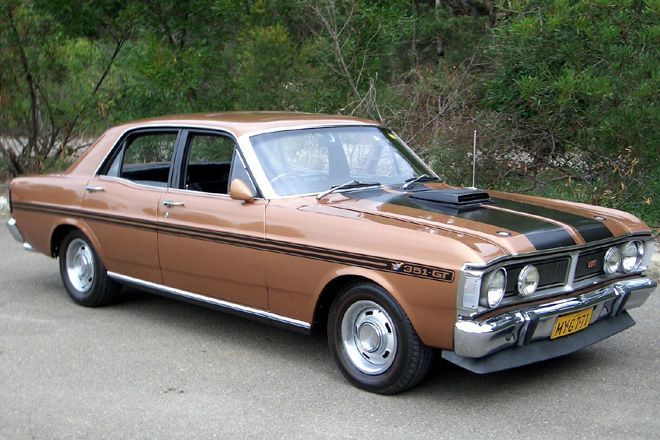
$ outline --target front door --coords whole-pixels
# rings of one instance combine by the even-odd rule
[[[266,310],[268,305],[265,268],[264,231],[266,201],[256,198],[252,204],[231,199],[228,194],[231,179],[238,177],[253,188],[233,138],[219,133],[204,131],[185,130],[182,136],[183,151],[179,175],[174,182],[174,186],[161,195],[158,205],[158,248],[163,284],[170,287],[239,304]]]

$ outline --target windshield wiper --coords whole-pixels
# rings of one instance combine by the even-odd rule
[[[329,194],[341,189],[354,188],[359,188],[369,186],[377,186],[381,184],[378,182],[374,182],[370,183],[362,182],[358,180],[352,180],[342,184],[331,187],[330,189],[320,193],[316,197],[317,201],[318,200]]]
[[[402,190],[406,190],[417,183],[423,181],[440,181],[441,179],[437,177],[433,176],[430,176],[426,174],[421,174],[421,175],[406,180],[404,184],[403,184],[401,188]]]

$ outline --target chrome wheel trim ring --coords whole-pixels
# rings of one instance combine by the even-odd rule
[[[397,335],[394,322],[385,309],[373,301],[363,300],[354,303],[347,309],[342,318],[341,327],[341,337],[343,348],[349,360],[353,366],[362,372],[369,375],[377,375],[386,372],[393,364],[397,348]]]
[[[66,259],[65,264],[68,281],[74,289],[81,293],[86,293],[90,290],[93,283],[95,274],[94,259],[94,255],[89,244],[80,238],[76,238],[70,242],[66,252]]]

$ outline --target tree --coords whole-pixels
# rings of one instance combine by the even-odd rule
[[[0,153],[5,160],[9,172],[13,175],[41,171],[46,165],[70,155],[70,142],[79,135],[81,128],[94,119],[89,110],[97,106],[103,85],[119,54],[127,36],[120,32],[112,43],[91,41],[82,37],[67,35],[48,12],[29,2],[3,2],[0,6],[0,14],[7,25],[0,28],[0,62],[5,67],[0,74],[0,101],[2,108],[0,119],[3,129],[0,139]]]

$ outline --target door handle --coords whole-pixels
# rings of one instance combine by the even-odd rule
[[[183,202],[169,200],[165,200],[161,203],[166,207],[170,207],[185,206],[185,203]]]
[[[104,190],[104,188],[100,186],[86,186],[86,191],[90,193],[103,192]]]

